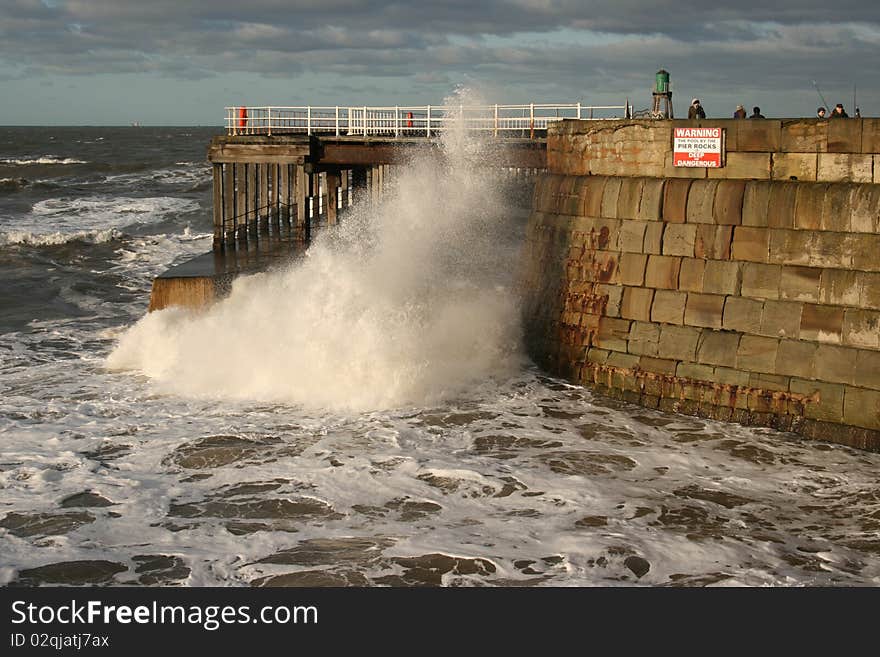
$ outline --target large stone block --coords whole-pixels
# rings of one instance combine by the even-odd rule
[[[742,283],[741,294],[747,297],[774,300],[779,299],[779,290],[781,275],[781,266],[756,263],[744,263],[742,270]]]
[[[857,272],[858,285],[860,290],[860,296],[859,305],[863,308],[880,310],[880,273],[872,272]]]
[[[821,269],[819,301],[824,304],[843,306],[858,306],[860,297],[859,282],[857,272],[843,269]]]
[[[680,362],[676,369],[676,376],[697,381],[714,381],[716,368],[709,365],[705,365],[689,362]]]
[[[818,161],[817,152],[809,153],[791,152],[789,153],[781,152],[772,154],[771,165],[771,176],[772,180],[795,181],[813,181],[817,179]]]
[[[793,228],[796,206],[796,201],[797,191],[799,187],[799,183],[791,183],[777,182],[771,185],[768,212],[768,226],[775,228]]]
[[[819,302],[820,279],[823,270],[807,267],[787,266],[782,268],[780,283],[780,298],[785,300],[815,302]]]
[[[607,179],[605,176],[589,176],[584,178],[584,182],[579,186],[578,193],[581,200],[581,209],[580,213],[582,216],[597,217],[602,216],[602,201],[604,194],[604,189]]]
[[[613,318],[609,317],[600,317],[594,343],[596,347],[612,351],[623,352],[627,352],[627,343],[631,322],[624,319]]]
[[[703,288],[703,278],[705,270],[705,261],[700,259],[686,258],[681,260],[679,276],[679,289],[688,292],[702,292]]]
[[[871,154],[876,154],[880,153],[880,118],[865,118],[861,120],[862,128],[862,153]]]
[[[720,225],[738,225],[742,223],[742,219],[746,182],[741,180],[725,180],[720,182],[716,190],[713,212],[714,222]]]
[[[645,275],[645,286],[660,289],[678,289],[678,284],[681,258],[669,256],[652,255],[648,257],[647,268]]]
[[[733,368],[735,367],[737,353],[740,337],[739,333],[732,333],[721,331],[702,331],[697,350],[697,362],[708,365],[715,365]]]
[[[795,339],[799,338],[801,322],[804,304],[798,303],[774,301],[769,300],[764,302],[760,330],[760,334],[765,336]]]
[[[811,378],[814,358],[818,347],[815,343],[790,339],[781,339],[779,343],[775,365],[776,374],[805,378]]]
[[[819,230],[823,228],[823,207],[830,184],[825,183],[798,185],[796,195],[796,203],[794,217],[794,227],[800,229]]]
[[[639,209],[645,178],[622,178],[619,193],[616,216],[621,219],[638,219]]]
[[[880,352],[876,351],[862,350],[858,350],[854,379],[854,385],[859,387],[880,390]]]
[[[663,234],[665,230],[666,224],[659,222],[648,222],[645,232],[643,251],[648,254],[661,254],[662,250],[662,244]]]
[[[838,182],[873,182],[873,156],[865,154],[841,153],[819,153],[818,158],[818,170],[817,179],[821,181]]]
[[[701,331],[695,328],[682,326],[674,326],[666,324],[661,327],[659,350],[660,355],[666,358],[685,361],[694,361],[696,357],[696,350],[700,337]]]
[[[859,234],[850,234],[841,237],[845,238],[845,243],[849,248],[852,260],[851,265],[855,270],[870,271],[876,271],[880,270],[880,241],[880,235],[876,234],[861,233]],[[844,258],[845,254],[841,254],[841,266],[847,266]]]
[[[639,364],[640,356],[621,352],[614,351],[609,356],[606,362],[609,366],[622,369],[631,369],[635,367]]]
[[[748,335],[743,335],[738,346],[736,362],[736,368],[752,372],[769,373],[775,373],[777,353],[779,345],[779,340],[772,338]]]
[[[844,268],[852,266],[854,254],[859,252],[858,240],[866,238],[870,240],[872,236],[863,234],[851,235],[845,233],[822,231],[811,235],[805,246],[810,250],[809,257],[805,264],[813,267]]]
[[[843,345],[875,349],[880,349],[880,312],[868,310],[849,308],[844,311],[843,332]]]
[[[722,325],[723,312],[725,297],[718,295],[689,293],[686,304],[684,324],[692,326],[720,329]]]
[[[792,121],[783,121],[781,129],[781,151],[785,153],[814,153],[826,151],[828,128],[828,121],[815,120],[811,121],[799,119]]]
[[[604,187],[601,209],[601,216],[609,218],[617,218],[617,209],[622,182],[621,177],[609,177]]]
[[[730,261],[709,260],[706,264],[703,280],[703,292],[721,295],[739,295],[742,281],[742,263]]]
[[[835,121],[829,121],[827,139],[827,149],[828,153],[853,153],[857,154],[862,152],[862,136],[863,122],[858,120],[846,121],[833,120]]]
[[[779,230],[770,229],[769,262],[773,263],[795,265],[799,264],[806,265],[812,264],[815,251],[815,245],[818,241],[820,235],[811,231]]]
[[[792,378],[790,385],[790,392],[810,397],[810,401],[805,404],[805,414],[807,418],[831,422],[841,422],[843,418],[844,395],[845,387],[841,384],[836,384]]]
[[[730,258],[730,254],[733,231],[733,226],[725,225],[701,224],[697,227],[695,243],[695,257],[704,259],[727,260]]]
[[[630,286],[640,286],[644,284],[645,269],[648,256],[644,254],[636,253],[624,253],[620,255],[619,266],[619,272],[618,279],[620,284]]]
[[[645,178],[644,181],[637,219],[648,221],[659,221],[662,215],[663,200],[664,196],[665,179],[661,178]]]
[[[853,384],[857,358],[859,351],[855,349],[825,344],[820,344],[817,348],[814,364],[814,376],[817,380],[835,383]]]
[[[683,292],[668,290],[657,290],[655,294],[651,311],[651,320],[655,322],[680,325],[684,322],[684,314],[687,298],[687,294]]]
[[[842,342],[844,314],[844,308],[811,304],[805,304],[803,308],[799,337],[803,340],[810,340],[818,342],[838,344]]]
[[[731,258],[735,260],[764,263],[768,262],[770,255],[770,239],[771,231],[765,228],[746,226],[734,226],[731,248]]]
[[[643,253],[644,239],[647,222],[639,221],[624,220],[620,224],[618,236],[618,249],[625,252]]]
[[[722,322],[722,329],[737,331],[748,334],[758,334],[760,330],[761,318],[763,310],[763,302],[751,299],[735,296],[731,296],[725,303]]]
[[[714,376],[713,380],[718,383],[727,385],[747,387],[749,384],[749,372],[747,372],[728,367],[716,367],[714,371]]]
[[[850,211],[844,214],[851,219],[851,223],[837,230],[851,230],[855,232],[880,232],[880,185],[874,184],[861,184],[859,185],[852,185],[848,196]],[[878,162],[875,161],[875,176]],[[831,231],[836,228],[826,228]]]
[[[738,134],[737,150],[741,152],[751,152],[768,153],[780,150],[782,138],[782,122],[778,120],[768,119],[766,120],[751,120],[743,122],[739,127]]]
[[[756,180],[769,180],[771,169],[771,153],[728,152],[725,159],[725,166],[717,169],[707,169],[709,178]]]
[[[640,355],[656,356],[658,354],[660,338],[660,327],[653,323],[636,321],[631,324],[628,338],[627,349],[629,353]]]
[[[715,193],[720,180],[694,180],[691,185],[688,195],[687,202],[686,221],[689,223],[696,223],[709,224],[714,223],[713,213],[713,209],[715,201]]]
[[[852,197],[855,187],[863,186],[844,183],[834,183],[827,186],[822,203],[822,222],[821,226],[823,230],[844,232],[850,230],[852,226]]]
[[[662,212],[662,221],[670,223],[684,223],[687,217],[687,205],[689,192],[692,180],[667,180],[664,189]]]
[[[845,391],[843,421],[848,424],[871,429],[880,429],[880,391],[851,387],[847,387]]]
[[[654,290],[649,288],[631,287],[626,287],[623,294],[623,298],[621,306],[621,315],[623,318],[643,321],[650,321],[650,314],[653,298]]]
[[[667,224],[664,232],[662,248],[663,255],[676,256],[694,257],[697,225],[693,224]]]
[[[764,227],[768,226],[768,221],[769,205],[771,190],[774,184],[768,181],[747,181],[744,196],[743,207],[742,224],[747,226]]]
[[[645,356],[641,356],[639,366],[642,371],[655,373],[670,376],[674,376],[676,371],[677,361],[668,359]]]

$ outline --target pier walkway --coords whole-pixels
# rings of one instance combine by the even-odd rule
[[[294,134],[369,137],[382,137],[431,139],[452,125],[471,131],[490,133],[497,138],[534,138],[545,131],[549,124],[566,118],[577,119],[627,118],[633,114],[628,100],[622,105],[594,106],[577,103],[558,104],[534,103],[511,105],[385,106],[226,106],[225,126],[228,135],[279,134]]]

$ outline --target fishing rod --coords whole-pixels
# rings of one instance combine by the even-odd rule
[[[830,111],[830,106],[824,97],[817,84],[815,80],[813,80],[812,83],[816,90],[822,102],[824,107]]]

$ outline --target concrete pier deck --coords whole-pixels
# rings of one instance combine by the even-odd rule
[[[194,309],[202,308],[227,294],[233,280],[236,276],[261,272],[282,266],[303,254],[308,245],[292,236],[269,236],[258,241],[250,241],[240,249],[208,252],[169,269],[153,280],[149,311],[160,310],[173,305],[183,306]]]

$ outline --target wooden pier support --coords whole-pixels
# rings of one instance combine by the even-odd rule
[[[219,251],[224,248],[223,189],[223,164],[215,164],[212,166],[213,180],[213,223],[214,227],[213,246],[213,251]]]
[[[326,208],[327,220],[327,225],[332,226],[337,224],[340,177],[340,170],[328,170],[325,175],[327,192],[326,196],[327,202]]]
[[[237,163],[234,165],[235,171],[235,205],[234,214],[236,238],[246,243],[248,238],[247,231],[247,218],[246,211],[247,207],[246,186],[246,163]]]
[[[251,237],[256,238],[258,229],[257,194],[257,165],[253,163],[245,163],[246,205],[246,222],[248,226],[248,232]]]

